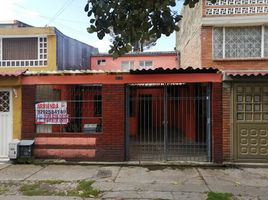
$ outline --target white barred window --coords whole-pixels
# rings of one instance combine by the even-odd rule
[[[255,6],[257,7],[252,6],[250,7],[237,7],[219,8],[207,8],[206,11],[206,15],[236,15],[253,14],[257,14],[268,13],[268,6]]]
[[[206,0],[206,5],[209,6],[217,6],[234,5],[246,5],[263,4],[268,4],[268,0],[217,0],[216,3],[212,4],[210,0]]]
[[[264,56],[267,57],[268,57],[268,27],[264,27]]]
[[[206,7],[207,5],[206,11],[206,15],[238,15],[255,14],[259,14],[268,13],[268,0],[217,0],[216,3],[212,4],[210,0],[206,0]]]
[[[214,57],[217,58],[223,58],[223,28],[214,28],[213,36],[214,38],[213,45],[214,53]]]
[[[258,27],[232,27],[214,28],[213,35],[213,55],[215,59],[228,59],[228,58],[232,59],[239,58],[257,58],[268,57],[268,28],[266,27],[256,26]]]
[[[48,46],[47,37],[38,37],[32,36],[34,37],[0,37],[0,66],[3,67],[16,67],[43,66],[47,66],[48,52]]]

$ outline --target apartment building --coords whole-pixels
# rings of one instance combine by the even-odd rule
[[[222,128],[219,140],[222,150],[218,153],[221,157],[223,161],[242,162],[268,162],[268,83],[267,79],[268,67],[268,0],[218,0],[214,5],[208,0],[202,0],[192,9],[185,7],[182,12],[183,18],[180,24],[181,31],[177,33],[176,47],[180,54],[181,66],[208,66],[220,69],[223,75],[223,81],[221,89],[222,97]]]

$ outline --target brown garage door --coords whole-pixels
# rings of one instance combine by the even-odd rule
[[[268,84],[237,84],[234,88],[234,153],[236,161],[268,162]]]

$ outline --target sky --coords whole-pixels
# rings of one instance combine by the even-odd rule
[[[95,34],[89,34],[86,29],[89,25],[89,19],[86,12],[84,12],[84,7],[88,0],[0,0],[0,21],[13,20],[18,20],[31,25],[39,27],[48,26],[54,26],[66,35],[98,48],[100,52],[107,52],[110,48],[111,41],[106,36],[103,40],[99,40]],[[174,50],[175,44],[175,32],[171,36],[167,37],[163,35],[157,42],[156,46],[155,46],[148,51],[170,51]],[[175,8],[179,13],[180,11],[182,3],[180,0]]]

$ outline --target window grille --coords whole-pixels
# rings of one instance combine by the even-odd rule
[[[214,58],[223,58],[223,28],[216,28],[215,27],[213,36],[214,38],[213,46],[214,50]]]
[[[268,13],[268,0],[219,0],[215,2],[217,3],[211,3],[211,1],[207,0],[206,3],[207,8],[206,9],[206,15],[236,15],[251,14],[255,14]],[[219,6],[227,6],[225,7],[217,7]]]
[[[208,0],[206,0],[206,6],[217,6],[234,5],[247,5],[264,4],[268,4],[268,0],[218,0],[214,3],[210,3],[212,2]]]
[[[268,27],[264,27],[264,56],[267,57],[268,57]]]
[[[10,106],[9,108],[10,104],[10,92],[8,91],[0,91],[0,112],[9,112],[10,110]]]
[[[267,32],[267,28],[263,28],[260,26],[256,27],[234,27],[214,28],[213,33],[213,54],[214,58],[218,59],[225,58],[260,58],[267,55],[267,47],[268,34],[266,33],[262,34],[262,30],[266,30]],[[264,45],[261,44],[264,42]]]
[[[94,116],[99,117],[102,115],[102,95],[94,95]]]
[[[261,27],[249,27],[243,28],[245,27],[241,28],[225,28],[225,57],[228,58],[236,58],[261,57]]]
[[[47,65],[47,38],[45,37],[40,37],[39,40],[39,64],[40,66]]]
[[[36,88],[35,108],[32,109],[35,110],[36,133],[59,133],[63,132],[80,133],[97,133],[102,132],[102,85],[37,85]]]
[[[268,6],[260,6],[256,7],[250,6],[252,7],[238,7],[220,8],[207,8],[206,11],[206,15],[236,15],[253,14],[257,14],[268,13]]]

